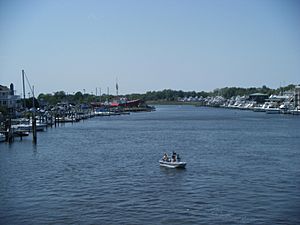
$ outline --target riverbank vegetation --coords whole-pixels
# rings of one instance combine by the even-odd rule
[[[187,91],[166,89],[161,91],[149,91],[143,94],[136,93],[117,96],[120,97],[124,97],[130,100],[136,99],[140,99],[145,101],[159,104],[160,102],[161,104],[170,103],[168,104],[176,103],[179,98],[201,96],[205,98],[209,96],[213,97],[216,96],[221,96],[228,99],[234,96],[245,96],[255,93],[261,93],[269,95],[284,93],[282,92],[293,90],[295,87],[294,83],[286,86],[275,89],[270,88],[264,85],[264,86],[258,88],[256,87],[245,88],[239,87],[228,87],[212,90],[214,91],[208,92],[202,91],[198,92],[194,91]],[[80,104],[84,103],[97,102],[113,101],[116,97],[116,96],[104,94],[100,96],[96,96],[92,94],[83,93],[79,91],[73,94],[68,94],[63,91],[59,91],[52,94],[43,94],[43,93],[38,96],[38,102],[43,105],[45,104],[54,105],[59,102],[67,102],[75,104]],[[28,103],[30,104],[30,100]]]

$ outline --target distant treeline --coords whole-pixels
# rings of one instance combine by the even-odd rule
[[[215,96],[222,96],[228,99],[234,96],[247,96],[254,93],[261,93],[269,95],[274,94],[278,94],[282,93],[286,91],[290,91],[294,89],[296,85],[290,84],[290,85],[276,89],[272,89],[265,86],[265,85],[259,88],[253,87],[249,88],[233,87],[228,87],[217,89],[211,92],[207,92],[201,91],[202,92],[190,91],[178,91],[174,90],[166,89],[162,91],[150,91],[143,94],[136,94],[126,95],[127,98],[131,99],[138,98],[142,99],[146,101],[156,101],[160,100],[173,101],[177,101],[178,98],[202,96],[202,97]]]
[[[270,95],[273,94],[278,94],[295,89],[295,85],[291,84],[290,85],[276,89],[271,89],[264,85],[264,86],[258,88],[254,87],[247,88],[235,87],[227,87],[213,90],[212,92],[207,92],[203,91],[199,92],[193,91],[187,91],[166,89],[161,91],[149,91],[143,94],[135,94],[121,95],[118,97],[125,97],[130,100],[135,99],[141,99],[145,101],[177,101],[178,98],[202,96],[202,97],[215,96],[222,96],[228,99],[234,96],[240,96],[249,95],[255,93],[262,93]],[[92,94],[84,94],[80,91],[73,94],[67,94],[63,91],[59,91],[52,94],[39,94],[38,99],[39,103],[43,104],[47,104],[54,105],[59,102],[67,102],[75,104],[82,103],[98,102],[111,101],[116,97],[112,95],[108,95],[96,96]],[[28,101],[28,106],[29,106],[32,101]]]

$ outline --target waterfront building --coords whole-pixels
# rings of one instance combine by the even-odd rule
[[[6,87],[7,86],[0,85],[0,106],[7,108],[11,112],[15,112],[15,110],[21,107],[21,99],[19,95],[15,95],[14,92],[14,85],[12,84],[10,84],[10,88]]]
[[[250,101],[254,101],[259,104],[263,104],[269,96],[267,94],[259,93],[256,93],[249,95],[249,99]]]

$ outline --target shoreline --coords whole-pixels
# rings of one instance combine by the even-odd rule
[[[200,106],[204,106],[203,104],[195,102],[186,102],[170,101],[146,101],[146,104],[149,105],[187,105]]]

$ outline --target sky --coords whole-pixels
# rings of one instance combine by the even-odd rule
[[[106,94],[108,86],[111,94],[116,94],[115,84],[118,79],[119,94],[141,93],[166,89],[190,91],[211,91],[217,88],[237,86],[242,87],[260,87],[264,85],[274,88],[290,84],[300,84],[300,1],[294,0],[137,0],[0,0],[0,85],[9,86],[13,82],[17,94],[22,95],[22,69],[24,69],[30,83],[34,86],[35,94],[62,91],[71,94],[78,91],[96,94],[96,90]],[[27,84],[26,94],[29,92]]]

